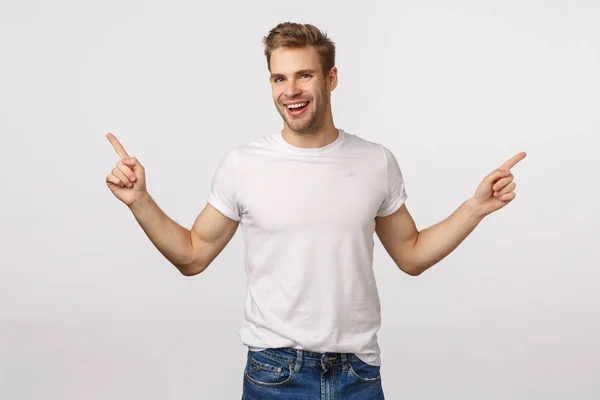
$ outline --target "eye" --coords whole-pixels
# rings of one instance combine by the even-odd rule
[[[275,77],[277,78],[273,78],[273,82],[275,83],[279,83],[283,81],[283,78],[281,77]]]
[[[307,79],[313,76],[309,74],[302,74],[301,77],[303,79]]]

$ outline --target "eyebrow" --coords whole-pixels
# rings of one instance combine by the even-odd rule
[[[316,72],[315,70],[311,69],[303,69],[298,71],[294,74],[298,75],[307,74],[313,74],[313,76]],[[272,79],[278,77],[284,77],[284,75],[282,74],[274,73],[270,75],[271,80]]]

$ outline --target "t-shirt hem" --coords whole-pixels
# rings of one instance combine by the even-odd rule
[[[234,212],[227,206],[223,202],[219,200],[215,197],[211,195],[209,198],[208,202],[215,208],[225,216],[235,221],[240,221],[241,217]]]
[[[407,198],[407,196],[406,192],[404,192],[399,196],[394,203],[385,210],[377,213],[378,218],[379,217],[384,217],[392,214],[395,212],[403,205]]]

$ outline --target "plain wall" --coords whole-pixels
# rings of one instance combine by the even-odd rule
[[[242,321],[246,286],[241,229],[204,274],[184,278],[151,244],[129,210],[106,188],[105,179],[119,159],[104,134],[111,131],[146,168],[149,191],[166,214],[188,228],[205,205],[214,170],[228,149],[280,130],[283,124],[273,105],[261,39],[280,21],[310,22],[321,28],[336,42],[340,83],[332,96],[335,125],[368,140],[384,144],[394,152],[403,171],[409,197],[406,203],[420,230],[443,220],[471,195],[484,176],[521,150],[529,156],[514,168],[517,199],[485,219],[457,250],[418,278],[401,273],[377,239],[374,264],[383,307],[381,338],[383,387],[388,399],[599,399],[600,334],[598,172],[600,121],[600,7],[597,1],[460,1],[276,2],[109,1],[93,2],[59,0],[52,2],[4,0],[0,4],[0,191],[0,399],[240,399],[246,350],[236,335]]]

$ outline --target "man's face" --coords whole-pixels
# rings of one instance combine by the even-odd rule
[[[271,75],[270,80],[272,88],[273,99],[277,109],[287,126],[293,131],[299,133],[313,133],[322,127],[329,107],[329,93],[335,86],[336,69],[334,67],[329,77],[324,77],[317,51],[310,46],[301,48],[278,48],[272,52],[270,60]]]

